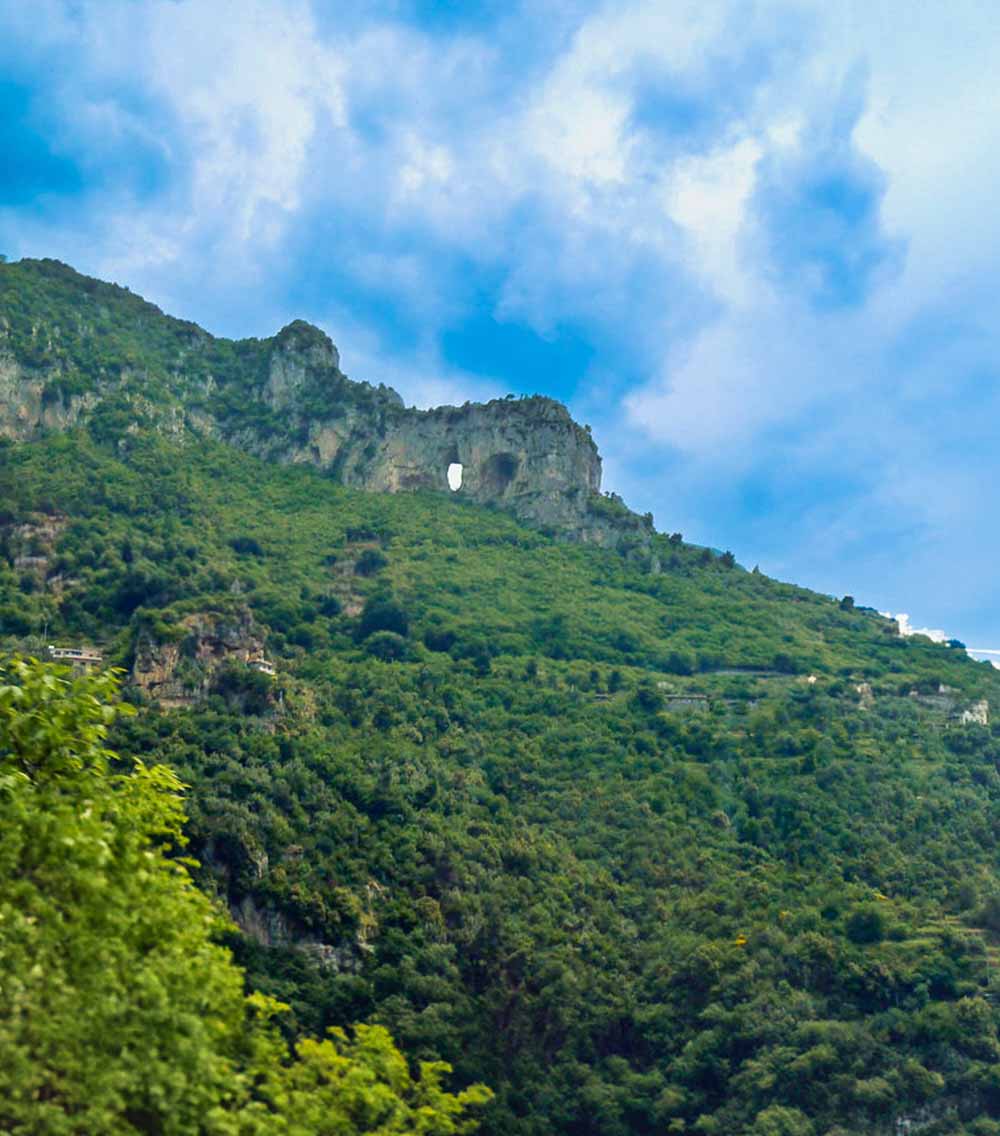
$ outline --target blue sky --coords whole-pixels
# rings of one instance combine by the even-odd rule
[[[352,377],[387,382],[420,406],[519,391],[557,396],[593,428],[605,458],[605,486],[691,540],[732,549],[747,566],[941,627],[972,645],[1000,645],[1000,612],[993,582],[1000,546],[1000,318],[999,108],[994,81],[1000,49],[1000,6],[985,2],[707,0],[329,3],[324,0],[0,0],[0,249],[10,257],[53,256],[124,285],[221,335],[268,335],[296,316],[326,328]]]

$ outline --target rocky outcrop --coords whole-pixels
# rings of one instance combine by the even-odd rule
[[[335,475],[344,484],[375,492],[430,490],[449,494],[448,471],[453,464],[463,467],[457,498],[506,508],[521,518],[586,540],[586,530],[600,528],[589,515],[589,501],[600,491],[601,461],[589,432],[576,424],[562,404],[544,397],[498,399],[487,403],[427,410],[407,409],[398,395],[388,387],[350,382],[339,369],[339,354],[327,335],[300,320],[281,331],[272,342],[265,377],[256,395],[260,404],[284,417],[286,429],[275,435],[272,421],[248,415],[239,420],[218,421],[218,430],[226,439],[267,458],[314,465]]]
[[[384,435],[373,438],[366,434],[348,439],[331,454],[329,432],[320,426],[311,452],[318,464],[337,469],[343,483],[376,492],[397,492],[423,489],[451,493],[446,475],[452,464],[461,466],[461,487],[454,492],[457,499],[505,507],[526,521],[571,532],[586,525],[588,500],[600,487],[600,460],[590,436],[576,425],[562,405],[547,399],[536,398],[439,408],[429,411],[402,411],[392,416]]]
[[[609,508],[600,493],[601,459],[588,429],[577,425],[562,404],[545,397],[508,398],[423,411],[407,407],[392,389],[349,380],[341,371],[338,350],[321,330],[297,320],[269,339],[233,342],[214,338],[195,325],[174,320],[127,291],[86,278],[53,261],[26,261],[2,267],[5,273],[21,273],[40,296],[46,288],[57,289],[61,305],[50,305],[37,317],[0,309],[0,436],[22,441],[89,422],[104,439],[127,445],[130,432],[149,428],[174,436],[216,437],[271,461],[313,464],[347,485],[377,492],[428,490],[449,494],[448,467],[463,467],[458,499],[500,507],[563,538],[614,547],[648,545],[652,527],[623,507]],[[64,311],[67,292],[77,297],[70,319],[52,326],[53,313]],[[111,339],[101,333],[109,318],[117,330]]]
[[[267,906],[261,908],[250,894],[238,901],[230,906],[230,913],[234,921],[245,936],[260,946],[270,949],[279,948],[297,950],[309,959],[317,969],[337,974],[359,974],[363,968],[366,954],[371,953],[372,947],[359,934],[336,945],[296,932],[283,914]]]
[[[59,431],[71,428],[81,421],[101,400],[101,394],[96,391],[67,396],[61,395],[51,383],[51,373],[24,366],[10,351],[0,351],[0,438],[15,440],[31,440],[48,431]]]
[[[137,631],[133,663],[129,677],[130,683],[162,708],[179,708],[189,706],[206,697],[213,689],[221,669],[228,664],[256,672],[270,666],[265,656],[263,638],[248,608],[242,607],[231,614],[215,612],[197,612],[184,617],[166,634],[144,625]]]
[[[57,593],[66,582],[61,578],[50,575],[58,538],[68,523],[68,518],[58,514],[33,513],[22,521],[0,527],[0,541],[3,553],[15,571],[22,575],[31,576],[37,587],[47,587]]]

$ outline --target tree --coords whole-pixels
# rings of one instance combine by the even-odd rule
[[[655,713],[661,710],[665,704],[662,694],[648,683],[643,683],[636,691],[634,698],[637,706],[646,713]]]
[[[807,1117],[798,1109],[774,1105],[757,1114],[752,1130],[753,1136],[811,1136],[815,1129]]]
[[[68,676],[67,672],[34,662],[7,662],[0,695],[0,957],[0,1129],[26,1133],[141,1131],[167,1105],[173,1131],[189,1132],[225,1098],[234,1070],[224,1039],[236,1040],[244,1010],[241,976],[211,936],[221,923],[210,902],[195,889],[183,864],[167,857],[181,842],[180,781],[166,768],[137,765],[127,774],[117,772],[103,742],[113,716],[114,679],[108,675]]]
[[[374,657],[386,662],[403,660],[407,658],[409,650],[406,640],[400,635],[392,631],[378,631],[368,637],[365,642],[365,651]]]
[[[864,904],[853,911],[846,921],[846,932],[849,939],[856,944],[863,945],[881,942],[885,938],[886,928],[886,921],[884,913],[876,904]]]
[[[416,1079],[384,1030],[359,1026],[353,1039],[339,1029],[324,1041],[303,1041],[294,1058],[273,1022],[282,1005],[259,995],[244,996],[244,976],[214,937],[227,923],[194,886],[185,861],[172,855],[183,845],[181,783],[168,768],[134,762],[128,771],[103,744],[115,713],[115,678],[108,674],[80,674],[34,661],[11,660],[0,666],[0,1075],[0,1130],[25,1136],[82,1136],[93,1133],[161,1133],[165,1136],[305,1136],[419,1132],[443,1136],[468,1131],[467,1109],[490,1097],[481,1086],[453,1096],[440,1087],[447,1066],[425,1063]]]
[[[465,1115],[470,1106],[483,1105],[490,1097],[489,1091],[478,1085],[454,1096],[443,1089],[441,1081],[451,1068],[444,1062],[421,1062],[419,1078],[412,1077],[407,1062],[383,1026],[357,1026],[352,1039],[342,1029],[333,1029],[324,1041],[308,1039],[298,1045],[298,1060],[289,1066],[280,1062],[283,1046],[274,1030],[269,1039],[274,1051],[263,1064],[266,1088],[263,1093],[289,1125],[278,1130],[292,1136],[336,1136],[353,1133],[376,1133],[380,1136],[408,1136],[425,1133],[429,1136],[450,1136],[470,1132],[476,1124]]]
[[[777,652],[773,657],[772,663],[773,669],[781,673],[788,674],[795,674],[799,672],[800,668],[799,663],[791,656],[784,652]]]
[[[405,610],[391,597],[384,595],[376,595],[366,602],[359,621],[357,636],[359,642],[378,632],[387,631],[405,638],[409,632],[409,619]]]
[[[363,551],[355,565],[355,574],[366,577],[373,576],[388,564],[388,560],[382,552],[377,549],[370,548]]]

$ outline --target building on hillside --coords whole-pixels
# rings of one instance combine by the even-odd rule
[[[970,704],[968,708],[962,710],[959,719],[962,724],[975,724],[988,727],[990,723],[989,702],[985,699],[981,699]]]
[[[708,696],[704,694],[690,692],[681,694],[669,694],[664,697],[665,708],[669,710],[678,710],[688,708],[709,708],[710,700]]]
[[[103,662],[103,653],[96,648],[90,646],[74,647],[64,647],[49,645],[48,650],[49,658],[55,661],[86,668],[100,666]]]
[[[247,660],[247,664],[250,668],[255,670],[270,677],[276,677],[276,669],[274,664],[261,653],[251,656]]]

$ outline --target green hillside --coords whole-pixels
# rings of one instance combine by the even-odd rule
[[[645,558],[558,542],[498,511],[432,493],[378,495],[345,488],[312,468],[270,465],[226,446],[141,430],[109,436],[105,424],[0,447],[0,633],[5,650],[36,655],[47,646],[93,646],[124,673],[126,695],[140,710],[114,727],[117,752],[171,766],[188,785],[190,853],[199,859],[198,881],[240,924],[225,938],[255,988],[292,1004],[292,1032],[362,1021],[386,1025],[409,1058],[451,1061],[458,1086],[483,1081],[496,1092],[481,1129],[495,1135],[643,1136],[663,1133],[774,1136],[912,1132],[1000,1133],[1000,1045],[998,1039],[1000,739],[977,703],[1000,707],[1000,674],[955,648],[902,638],[878,614],[743,570],[734,559],[656,535]],[[163,333],[159,313],[131,297],[145,320],[135,351]],[[70,301],[47,290],[39,311]]]
[[[73,399],[90,396],[100,401],[89,423],[94,435],[114,444],[129,424],[161,429],[174,427],[169,412],[179,407],[190,413],[219,417],[231,431],[248,430],[263,440],[294,432],[298,425],[276,415],[258,401],[272,351],[291,345],[306,350],[326,341],[321,331],[297,320],[274,337],[236,341],[212,336],[196,324],[172,318],[127,289],[82,275],[58,260],[26,260],[0,264],[0,355],[6,354],[28,372],[45,376],[43,403],[56,409]],[[336,370],[325,372],[321,389],[305,389],[303,412],[332,414],[347,404],[394,410],[397,398],[387,396],[386,388],[350,381]]]

